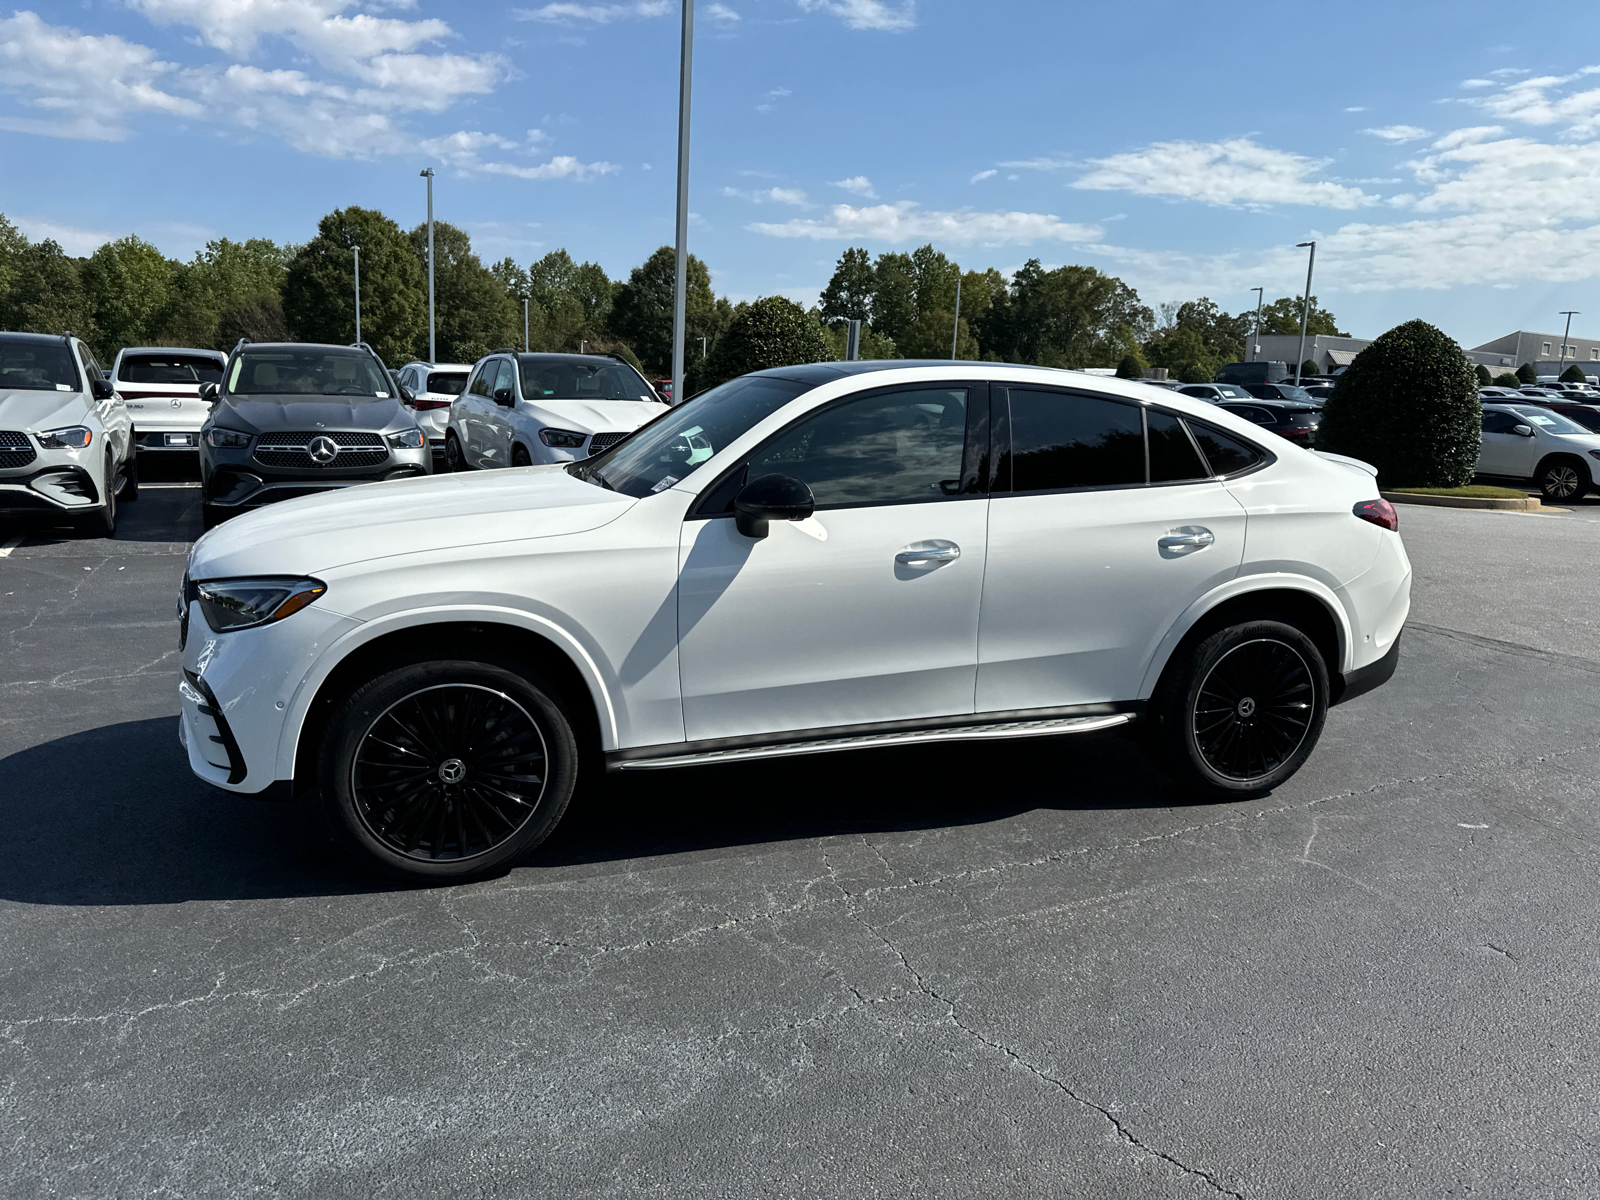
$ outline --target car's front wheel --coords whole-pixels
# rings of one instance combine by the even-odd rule
[[[1238,799],[1263,794],[1289,779],[1309,757],[1320,735],[1328,706],[1329,684],[1325,662],[1313,641],[1294,626],[1271,620],[1254,620],[1228,626],[1180,650],[1168,666],[1149,704],[1149,745],[1156,762],[1183,785],[1214,800]]]
[[[103,504],[89,511],[74,516],[74,528],[82,536],[97,538],[109,538],[114,536],[117,518],[117,504],[115,472],[111,457],[107,455],[104,465],[104,472],[101,487]]]
[[[448,472],[453,473],[469,469],[458,437],[453,430],[447,433],[445,458]]]
[[[1586,468],[1576,460],[1562,458],[1553,460],[1541,467],[1536,482],[1544,499],[1559,502],[1580,499],[1589,488],[1591,482]]]
[[[578,767],[577,743],[558,688],[510,663],[452,659],[399,665],[382,672],[336,705],[319,752],[317,803],[323,823],[336,842],[362,867],[390,876],[424,882],[453,883],[497,874],[546,839],[570,802]]]

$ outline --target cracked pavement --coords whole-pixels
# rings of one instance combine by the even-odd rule
[[[8,1197],[194,1196],[1263,1197],[1593,1194],[1600,1186],[1594,913],[1600,848],[1594,792],[1600,632],[1575,597],[1575,568],[1594,561],[1600,504],[1557,518],[1404,508],[1401,524],[1417,568],[1416,608],[1395,682],[1331,713],[1320,749],[1288,787],[1248,804],[1191,805],[1117,735],[873,752],[615,778],[581,799],[537,858],[496,881],[439,890],[396,888],[348,873],[307,839],[295,809],[214,793],[190,777],[176,741],[174,593],[193,519],[189,492],[145,490],[117,541],[80,543],[37,532],[0,563],[0,849],[0,1193]]]

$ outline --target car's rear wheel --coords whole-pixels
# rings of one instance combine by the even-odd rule
[[[1545,499],[1559,502],[1580,499],[1589,488],[1591,481],[1586,468],[1575,460],[1562,458],[1553,460],[1541,467],[1536,482]]]
[[[457,435],[453,430],[447,433],[445,458],[448,471],[452,473],[470,469],[467,463]]]
[[[98,538],[109,538],[114,536],[117,517],[117,502],[114,465],[109,453],[105,459],[102,479],[100,487],[103,503],[94,509],[74,516],[74,528],[82,536]]]
[[[578,768],[577,743],[558,688],[512,664],[464,659],[402,664],[382,672],[335,707],[319,753],[317,806],[324,824],[337,843],[362,867],[388,876],[426,882],[454,883],[499,873],[543,841],[555,827],[570,801]]]
[[[1306,761],[1319,738],[1327,710],[1329,687],[1326,665],[1314,642],[1296,627],[1272,620],[1251,620],[1223,628],[1178,651],[1150,700],[1148,744],[1159,766],[1188,788],[1212,799],[1234,799],[1263,794],[1289,779]]]

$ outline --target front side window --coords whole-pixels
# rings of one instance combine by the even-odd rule
[[[514,372],[510,362],[504,359],[499,359],[496,365],[496,371],[491,391],[491,395],[498,397],[502,389],[514,396]]]
[[[1509,412],[1497,411],[1489,411],[1482,414],[1482,432],[1487,433],[1507,433],[1515,426],[1522,423],[1520,419]]]
[[[390,383],[371,356],[365,353],[323,349],[284,348],[241,351],[230,374],[230,392],[235,395],[312,396],[360,396],[386,398],[390,395]]]
[[[1097,397],[1011,388],[1010,393],[1010,448],[1001,461],[1002,480],[1009,460],[1012,492],[1022,492],[1145,484],[1146,480],[1143,416],[1140,406]]]
[[[77,371],[71,354],[64,343],[56,343],[0,339],[0,390],[78,391],[80,386]]]
[[[495,370],[497,360],[491,360],[478,365],[469,388],[469,393],[486,397],[490,395],[490,382]]]
[[[900,390],[847,401],[810,416],[758,451],[749,464],[747,479],[774,473],[792,476],[809,484],[818,509],[874,505],[919,503],[952,497],[960,492],[967,423],[967,387]]]
[[[594,401],[604,400],[659,401],[657,397],[639,373],[624,363],[569,361],[524,357],[519,362],[523,396],[529,401],[578,399]]]

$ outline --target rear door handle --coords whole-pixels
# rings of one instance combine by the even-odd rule
[[[1158,545],[1163,549],[1173,550],[1190,549],[1200,549],[1214,545],[1215,537],[1209,530],[1198,529],[1170,534],[1159,538]]]
[[[895,559],[897,563],[909,566],[930,566],[955,561],[960,557],[960,547],[954,543],[940,541],[909,547],[896,554]]]

